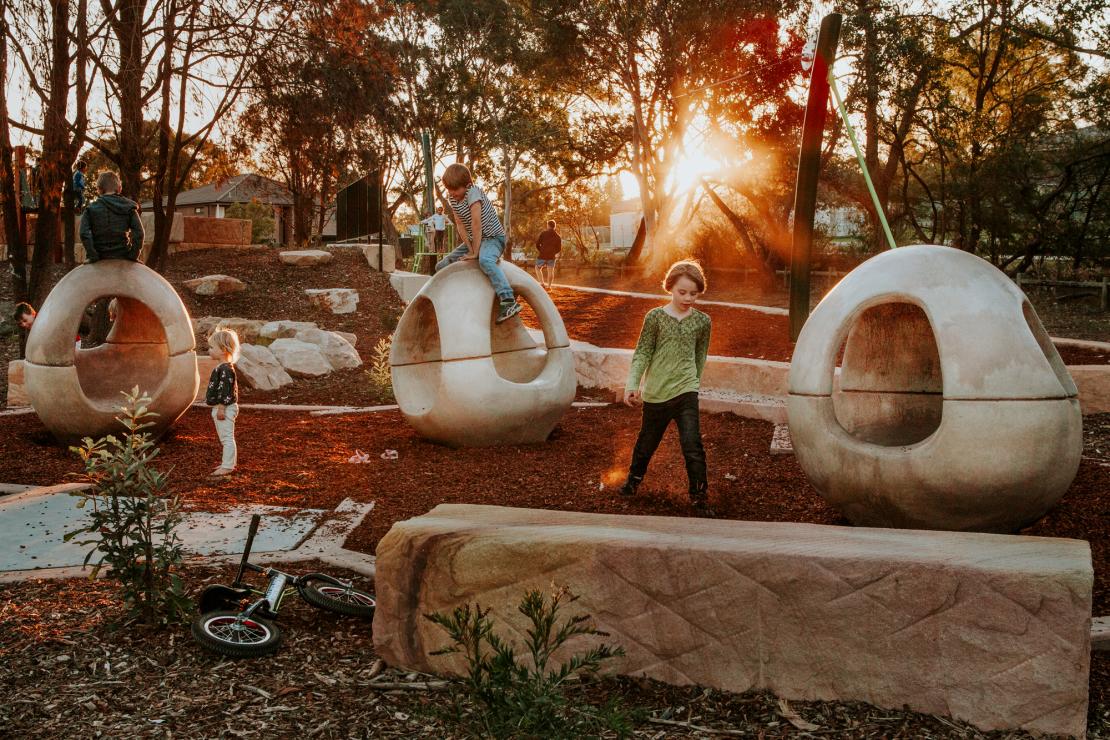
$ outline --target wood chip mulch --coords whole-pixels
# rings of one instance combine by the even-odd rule
[[[276,654],[255,660],[226,660],[203,651],[194,644],[185,626],[152,631],[128,622],[109,581],[78,579],[62,581],[36,581],[0,586],[0,721],[4,736],[45,738],[106,737],[204,738],[219,737],[382,738],[469,737],[465,727],[444,724],[444,710],[459,685],[386,667],[373,651],[371,627],[364,621],[321,612],[295,598],[283,608],[278,622],[286,638]],[[785,702],[765,692],[736,694],[693,687],[679,688],[639,679],[607,678],[570,687],[568,694],[578,702],[599,704],[615,697],[633,714],[633,737],[650,739],[719,737],[780,738],[829,737],[871,739],[916,738],[1026,738],[1022,732],[982,732],[954,720],[853,702]],[[1087,737],[1107,738],[1110,716],[1106,692],[1092,683]],[[207,583],[230,581],[233,569],[187,568],[182,575],[195,592]],[[361,580],[318,562],[280,566],[293,572],[320,570]],[[1103,675],[1110,669],[1110,653],[1094,657],[1093,673]]]

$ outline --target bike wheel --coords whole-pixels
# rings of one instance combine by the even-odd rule
[[[310,579],[298,585],[298,591],[305,600],[314,606],[337,613],[349,616],[372,618],[376,607],[376,599],[372,594],[353,588],[347,588],[321,580]]]
[[[229,657],[256,657],[275,652],[281,640],[281,633],[276,624],[260,618],[254,617],[239,621],[240,612],[232,611],[215,611],[200,615],[193,620],[191,630],[195,640],[204,648]]]

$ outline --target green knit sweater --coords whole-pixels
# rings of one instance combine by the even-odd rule
[[[669,400],[683,393],[698,391],[708,352],[711,327],[710,317],[694,308],[682,321],[674,318],[661,306],[647,313],[632,360],[626,390],[637,390],[646,372],[642,396],[645,402],[656,403]]]

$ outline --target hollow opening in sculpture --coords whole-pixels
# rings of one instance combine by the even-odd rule
[[[939,428],[943,410],[943,383],[937,342],[928,317],[919,306],[903,301],[889,301],[869,307],[859,314],[850,328],[843,346],[838,387],[832,397],[836,419],[843,429],[861,441],[882,446],[905,446],[924,441]]]
[[[165,380],[169,366],[169,349],[164,326],[153,311],[140,301],[131,298],[118,297],[112,303],[115,315],[104,343],[91,348],[75,349],[74,364],[83,394],[97,406],[114,409],[122,404],[122,393],[129,392],[136,386],[142,391],[154,396]]]
[[[433,301],[423,296],[417,296],[403,315],[394,333],[391,362],[394,366],[392,371],[397,399],[405,399],[406,413],[425,414],[434,405],[442,374],[440,333]]]
[[[497,324],[498,303],[495,299],[491,307],[490,321],[491,343],[491,352],[495,369],[500,377],[514,383],[528,383],[538,377],[543,370],[547,360],[547,348],[546,341],[537,342],[532,336],[521,318],[516,318]],[[548,319],[533,304],[523,292],[518,295],[518,301],[527,306],[543,325]]]

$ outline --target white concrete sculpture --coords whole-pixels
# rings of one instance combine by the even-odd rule
[[[407,307],[395,332],[390,355],[394,393],[404,417],[423,437],[453,446],[480,446],[542,442],[574,400],[576,385],[574,362],[567,333],[555,306],[540,284],[518,267],[503,261],[501,265],[513,289],[535,310],[541,324],[545,346],[540,348],[517,317],[496,325],[496,299],[489,281],[473,260],[448,266],[430,280]]]
[[[152,397],[151,410],[157,413],[151,433],[160,434],[176,421],[194,400],[199,384],[193,331],[189,315],[175,290],[161,275],[139,263],[122,260],[104,260],[75,268],[61,279],[46,298],[29,334],[26,349],[25,381],[27,394],[40,420],[59,439],[67,442],[124,431],[116,419],[125,393],[137,386]],[[100,298],[117,298],[117,315],[105,343],[92,349],[76,349],[75,340],[85,307]]]
[[[818,305],[803,328],[791,361],[788,402],[789,427],[798,461],[816,489],[854,523],[869,526],[1003,532],[1012,532],[1040,518],[1065,492],[1076,475],[1082,447],[1081,418],[1076,386],[1027,298],[1001,271],[974,255],[949,247],[921,245],[900,248],[875,256],[851,272]],[[844,349],[837,383],[837,358],[842,345]]]

